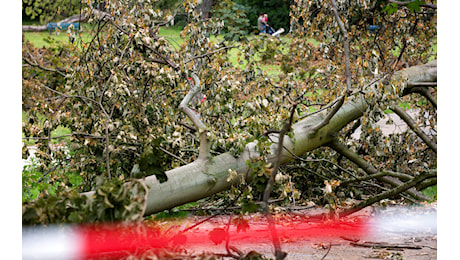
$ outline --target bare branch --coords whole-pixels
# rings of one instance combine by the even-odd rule
[[[187,164],[187,162],[178,156],[172,153],[161,147],[159,147],[160,150],[169,155],[180,161],[185,164]]]
[[[231,46],[227,46],[223,47],[211,52],[196,56],[189,59],[184,62],[185,64],[190,62],[196,59],[201,58],[208,56],[210,56],[214,54],[223,50],[235,48],[239,46],[240,45],[235,45]]]
[[[339,213],[341,217],[349,215],[375,203],[381,200],[386,198],[390,198],[411,188],[415,186],[420,183],[426,179],[436,177],[436,173],[428,172],[430,173],[421,174],[415,177],[411,180],[396,187],[390,190],[383,192],[378,195],[368,199],[360,203],[351,209],[347,210],[343,212]]]
[[[430,179],[429,179],[422,182],[417,185],[416,188],[419,190],[423,190],[429,187],[433,186],[437,184],[437,177],[435,177]],[[436,172],[436,170],[432,171],[435,172]]]
[[[268,206],[268,201],[275,182],[275,177],[278,171],[279,167],[281,163],[281,153],[282,155],[284,137],[291,128],[296,107],[297,107],[297,103],[295,103],[291,109],[291,114],[289,119],[285,123],[279,134],[278,145],[276,151],[276,157],[272,171],[264,192],[263,199],[262,207],[264,214],[267,219],[272,237],[272,239],[275,249],[275,255],[276,259],[284,259],[288,253],[282,252],[279,238],[277,234],[275,226],[274,221],[269,211]]]
[[[300,117],[299,118],[299,119],[303,119],[305,118],[321,112],[329,108],[334,105],[338,102],[339,102],[342,97],[340,97],[336,99],[323,107],[322,108],[308,114],[304,115]]]
[[[66,76],[66,74],[58,70],[44,67],[41,65],[37,63],[34,64],[24,57],[22,59],[28,64],[32,66],[37,67],[43,70],[51,72],[55,72],[64,77]]]
[[[200,144],[200,150],[198,159],[208,160],[211,157],[210,152],[209,142],[207,139],[207,128],[200,118],[200,115],[190,108],[189,109],[188,105],[192,100],[195,95],[199,92],[200,88],[200,82],[199,77],[192,73],[193,82],[189,81],[191,88],[180,104],[179,107],[189,118],[198,129],[201,137]]]
[[[428,146],[431,149],[435,152],[437,152],[437,147],[436,143],[432,140],[423,132],[415,125],[415,123],[411,117],[401,108],[397,105],[393,105],[389,108],[393,111],[411,128],[411,130],[415,132]]]
[[[339,110],[342,106],[344,102],[345,98],[345,96],[342,96],[338,101],[332,108],[331,110],[324,119],[324,120],[320,122],[320,123],[313,127],[311,129],[312,132],[315,132],[323,127],[328,124],[331,119]]]
[[[437,82],[408,82],[402,93],[403,96],[412,93],[416,93],[420,94],[426,98],[434,107],[436,110],[437,108],[437,102],[436,98],[432,95],[429,89],[429,87],[433,87],[437,86]]]
[[[376,174],[368,175],[363,177],[352,179],[341,181],[341,185],[346,185],[350,183],[356,182],[360,182],[365,181],[372,179],[376,179],[385,176],[390,176],[398,178],[406,181],[409,180],[413,179],[413,177],[409,175],[401,173],[389,171],[383,171]]]
[[[348,38],[348,34],[342,22],[338,12],[335,0],[331,0],[332,8],[335,18],[343,35],[344,39],[344,50],[346,66],[345,74],[346,78],[347,93],[348,95],[351,91],[351,80],[350,59],[350,54]]]

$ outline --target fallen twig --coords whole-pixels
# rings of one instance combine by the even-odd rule
[[[405,245],[391,244],[384,242],[350,242],[350,246],[351,245],[359,247],[376,248],[385,248],[390,250],[394,250],[413,249],[420,249],[424,248],[422,246],[410,245]]]
[[[320,259],[322,260],[326,258],[326,257],[329,253],[332,246],[332,244],[329,244],[328,250],[327,251],[323,257]]]

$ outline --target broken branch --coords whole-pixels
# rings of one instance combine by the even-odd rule
[[[417,135],[419,137],[435,152],[437,153],[437,147],[436,143],[432,140],[423,132],[416,126],[414,121],[403,109],[396,105],[393,105],[389,108],[393,111],[410,127],[412,131],[414,131]]]

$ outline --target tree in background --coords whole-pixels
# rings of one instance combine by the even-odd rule
[[[214,8],[212,11],[212,15],[224,24],[222,31],[224,35],[224,39],[228,41],[238,41],[246,38],[249,34],[251,32],[249,20],[247,18],[247,12],[238,8],[236,4],[231,0],[221,0]]]
[[[23,16],[23,20],[28,19],[37,21],[43,24],[49,22],[55,22],[76,14],[80,14],[80,0],[63,1],[43,0],[23,0],[22,3]]]

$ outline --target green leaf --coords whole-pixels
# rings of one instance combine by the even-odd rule
[[[397,12],[398,10],[398,4],[394,3],[392,3],[388,5],[381,11],[383,12],[387,12],[389,16],[390,15]]]
[[[253,213],[257,211],[259,209],[259,205],[258,205],[251,201],[244,201],[241,207],[243,212]]]
[[[410,2],[407,6],[412,12],[417,11],[417,12],[421,11],[420,5],[425,3],[422,1],[412,1],[414,2]]]

